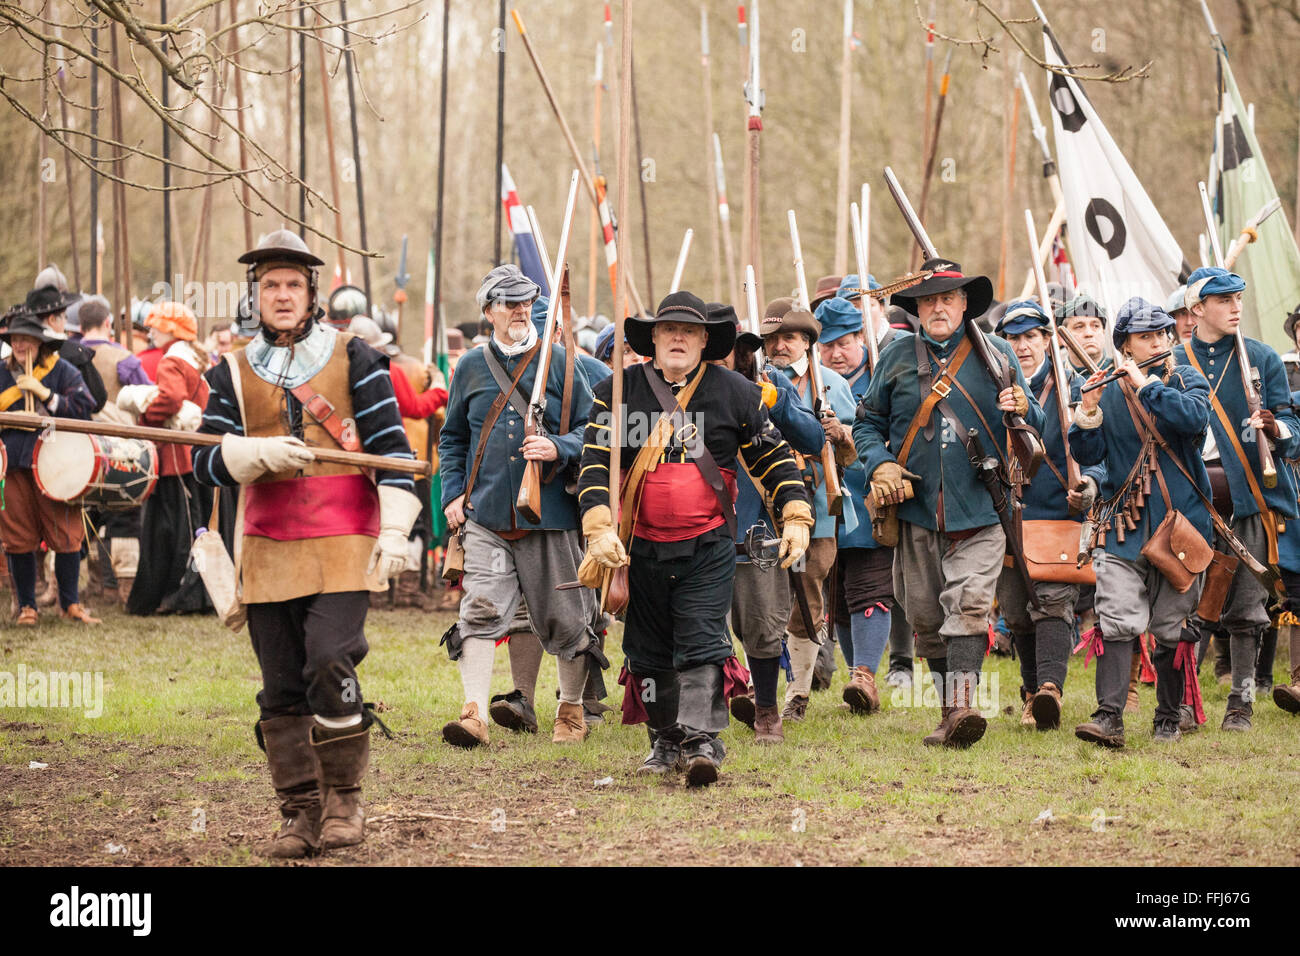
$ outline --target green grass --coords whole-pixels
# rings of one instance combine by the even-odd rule
[[[329,863],[727,863],[1294,864],[1300,861],[1300,828],[1288,800],[1300,784],[1300,722],[1266,701],[1257,705],[1254,731],[1240,736],[1219,732],[1227,691],[1207,676],[1203,681],[1209,723],[1175,747],[1157,747],[1150,738],[1154,691],[1142,688],[1142,715],[1127,718],[1128,749],[1111,753],[1077,741],[1069,730],[1041,734],[1019,728],[1018,665],[1007,659],[988,658],[985,675],[997,674],[1002,708],[982,742],[964,753],[922,748],[920,739],[938,720],[934,708],[892,705],[870,718],[854,717],[837,707],[846,673],[841,665],[832,691],[814,694],[806,723],[788,726],[784,747],[758,747],[747,729],[735,724],[722,735],[729,750],[719,785],[704,791],[631,775],[647,751],[644,728],[602,724],[582,746],[560,748],[548,740],[554,712],[555,666],[545,660],[538,692],[542,734],[520,737],[493,727],[491,747],[467,753],[442,744],[440,727],[460,712],[460,676],[437,644],[448,615],[372,611],[367,630],[372,652],[359,670],[366,698],[381,703],[396,740],[375,736],[365,794],[370,815],[405,814],[401,821],[373,824],[365,846],[321,858]],[[246,633],[231,634],[210,618],[130,618],[108,611],[104,626],[85,630],[46,617],[38,630],[7,629],[0,638],[0,671],[96,670],[104,675],[104,711],[97,719],[72,709],[0,708],[0,864],[260,863],[250,852],[277,819],[268,774],[252,736],[260,676]],[[1071,728],[1094,709],[1093,674],[1074,659],[1066,689],[1064,727]],[[613,680],[621,661],[617,628],[610,642],[612,704],[622,693]],[[509,690],[508,655],[499,649],[493,690]]]

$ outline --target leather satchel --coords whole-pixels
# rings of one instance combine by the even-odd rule
[[[1192,523],[1177,510],[1169,508],[1165,517],[1141,549],[1140,554],[1156,567],[1179,593],[1184,593],[1190,589],[1199,574],[1209,566],[1214,555],[1214,550]]]
[[[1082,585],[1096,584],[1095,573],[1090,562],[1081,567],[1077,567],[1081,523],[1067,519],[1035,519],[1022,522],[1024,556],[1031,579],[1036,582],[1049,582]]]

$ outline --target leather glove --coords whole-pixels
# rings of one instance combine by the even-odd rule
[[[785,505],[782,511],[783,524],[778,555],[782,568],[789,568],[805,554],[809,545],[814,519],[810,505],[804,500],[791,500]]]
[[[185,400],[178,411],[166,421],[165,427],[174,430],[197,431],[202,422],[203,410],[195,403]]]
[[[155,385],[126,385],[121,388],[116,400],[117,409],[137,420],[159,395],[159,388]]]
[[[1273,411],[1265,408],[1260,408],[1259,415],[1263,423],[1263,431],[1268,438],[1276,441],[1280,436],[1280,431],[1274,415]]]
[[[51,390],[39,381],[34,375],[23,374],[18,376],[15,381],[16,386],[21,390],[30,393],[43,402],[48,400],[52,394]]]
[[[629,563],[629,558],[613,524],[610,508],[604,505],[598,505],[584,513],[582,525],[584,534],[587,538],[587,549],[586,556],[603,568],[616,568]]]
[[[1015,413],[1023,417],[1028,411],[1029,405],[1027,396],[1023,389],[1018,385],[1012,385],[1011,387],[1015,401]]]
[[[379,485],[377,489],[380,503],[380,532],[369,560],[367,575],[373,575],[377,570],[380,581],[387,585],[388,580],[405,570],[411,570],[408,543],[409,534],[423,507],[418,496],[394,486]]]
[[[288,436],[250,437],[228,434],[223,436],[221,446],[223,462],[233,478],[240,484],[247,484],[265,475],[286,471],[295,471],[314,461],[314,452],[299,439]]]
[[[885,461],[876,467],[871,476],[870,488],[878,507],[894,504],[902,504],[909,496],[907,482],[920,480],[918,476],[904,469],[893,461]]]
[[[1084,476],[1079,486],[1067,492],[1067,500],[1069,507],[1079,512],[1087,512],[1094,503],[1098,490],[1095,480],[1088,476]]]

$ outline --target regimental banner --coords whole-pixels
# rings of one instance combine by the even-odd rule
[[[1050,73],[1049,91],[1059,172],[1066,205],[1070,249],[1077,285],[1094,296],[1112,315],[1131,297],[1140,296],[1162,306],[1178,285],[1184,265],[1180,247],[1077,81],[1060,73]],[[1045,60],[1051,65],[1067,67],[1067,60],[1049,27],[1044,27]]]
[[[1216,116],[1210,187],[1222,245],[1226,252],[1247,221],[1278,196],[1223,48],[1218,46],[1220,113]],[[1243,301],[1242,330],[1282,352],[1293,350],[1296,343],[1288,340],[1282,326],[1287,316],[1300,302],[1300,250],[1282,209],[1268,217],[1258,228],[1258,239],[1246,247],[1232,268],[1248,282]]]
[[[502,200],[509,227],[513,236],[516,257],[521,271],[540,286],[543,295],[550,296],[549,283],[528,218],[527,211],[519,199],[515,184],[506,166],[502,164]]]

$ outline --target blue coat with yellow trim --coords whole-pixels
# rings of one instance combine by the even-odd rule
[[[1209,385],[1191,366],[1177,365],[1164,379],[1147,383],[1138,393],[1138,399],[1206,497],[1210,494],[1209,480],[1201,456],[1205,430],[1212,415],[1209,405]],[[1077,420],[1069,430],[1070,449],[1081,466],[1110,462],[1099,498],[1109,500],[1120,490],[1133,464],[1139,460],[1144,441],[1133,420],[1118,381],[1105,385],[1100,402],[1102,421],[1096,428],[1082,428]],[[1209,542],[1212,533],[1211,520],[1200,496],[1164,451],[1157,448],[1159,466],[1169,490],[1172,506],[1186,517]],[[1122,544],[1113,530],[1106,535],[1105,553],[1136,562],[1143,545],[1166,515],[1166,507],[1155,475],[1136,529],[1127,533]]]
[[[850,531],[846,525],[840,525],[837,544],[842,548],[873,548],[877,547],[871,532],[871,523],[866,518],[865,504],[866,498],[867,473],[859,464],[844,471],[844,492],[861,510],[857,527]],[[865,394],[870,382],[871,374],[867,367],[868,359],[864,353],[863,362],[845,378],[856,404]]]
[[[592,394],[581,365],[575,364],[568,433],[559,434],[565,358],[562,346],[554,345],[546,384],[545,435],[557,446],[557,462],[542,462],[543,480],[559,465],[553,478],[542,483],[541,524],[531,524],[514,508],[526,465],[521,449],[524,423],[511,404],[507,404],[493,426],[466,510],[466,517],[496,532],[517,529],[571,530],[580,527],[576,498],[565,489],[567,471],[581,459],[582,437],[590,415]],[[506,357],[491,339],[488,344],[467,351],[458,362],[453,379],[439,445],[443,508],[463,493],[478,446],[481,429],[491,406],[501,392],[487,365],[482,349],[489,348],[511,379],[523,356]],[[530,398],[541,352],[536,354],[517,385],[525,403]]]
[[[1287,518],[1297,518],[1297,488],[1292,470],[1277,468],[1277,485],[1270,489],[1263,485],[1258,455],[1256,430],[1248,424],[1249,416],[1234,337],[1227,336],[1213,343],[1207,343],[1192,335],[1191,348],[1213,395],[1222,406],[1234,429],[1268,507]],[[1293,411],[1287,374],[1279,356],[1270,346],[1253,339],[1245,339],[1250,364],[1260,371],[1262,407],[1272,410],[1276,421],[1288,433],[1274,444],[1275,459],[1294,458],[1300,453],[1300,420]],[[1240,461],[1217,414],[1211,405],[1209,424],[1231,491],[1234,521],[1258,514],[1259,510]],[[1175,348],[1175,362],[1190,365],[1185,343]]]
[[[855,402],[851,389],[843,377],[829,368],[823,367],[821,372],[826,393],[826,398],[837,419],[844,424],[851,426],[854,420]],[[818,479],[814,491],[814,508],[815,522],[811,538],[835,538],[837,534],[837,519],[829,514],[825,482]],[[843,493],[840,528],[855,531],[860,524],[852,495]],[[811,411],[811,378],[806,376],[802,391],[796,385],[796,394],[799,402]],[[820,444],[815,454],[805,456],[805,471],[813,462],[817,463],[816,473],[820,479],[821,468],[819,455],[822,448]],[[781,370],[787,378],[793,376],[793,369]],[[857,462],[848,470],[857,470]],[[823,446],[826,437],[823,432]]]
[[[965,444],[935,407],[931,422],[935,425],[931,439],[921,429],[915,438],[905,467],[922,479],[914,483],[915,497],[898,507],[898,519],[936,531],[939,491],[943,489],[945,529],[952,531],[976,529],[1000,523],[989,494],[972,469]],[[893,460],[922,401],[914,343],[917,333],[901,333],[880,354],[878,366],[859,405],[853,431],[856,448],[868,478],[881,463]],[[997,410],[998,388],[972,353],[957,372],[957,381],[970,393],[992,430],[991,436],[960,391],[954,386],[947,399],[966,427],[978,429],[986,454],[1006,453],[1006,433],[1002,412]],[[1029,426],[1041,432],[1044,416],[1025,379],[1010,346],[1004,340],[984,334],[991,347],[1006,357],[1015,383],[1026,392],[1029,407],[1024,417]],[[923,336],[934,356],[947,362],[965,338],[965,326],[961,326],[942,344]],[[939,369],[935,362],[933,379],[937,381]]]

